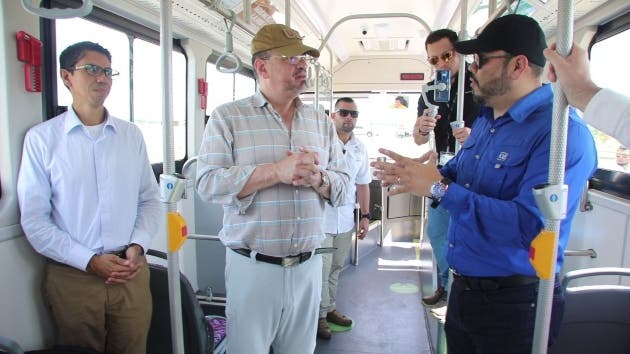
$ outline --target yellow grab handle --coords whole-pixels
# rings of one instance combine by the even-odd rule
[[[167,220],[168,224],[168,248],[169,252],[175,252],[179,250],[185,241],[187,236],[187,227],[185,219],[177,212],[169,212]]]
[[[530,262],[536,271],[538,277],[549,281],[555,272],[555,267],[556,261],[553,257],[553,252],[556,247],[556,233],[552,231],[542,230],[530,244]]]

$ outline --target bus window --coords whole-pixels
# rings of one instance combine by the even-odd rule
[[[60,53],[71,44],[87,40],[98,43],[110,51],[112,58],[112,67],[121,73],[114,79],[111,91],[105,104],[110,114],[122,119],[129,119],[130,114],[129,55],[129,40],[124,33],[83,19],[74,18],[56,21],[56,63],[57,71],[54,75],[58,77],[59,73],[58,62]],[[72,102],[72,96],[61,80],[57,79],[57,102],[59,106],[69,107]],[[91,35],[86,36],[87,32]]]
[[[626,79],[630,76],[630,68],[626,65],[620,65],[619,59],[630,53],[626,44],[630,39],[630,30],[629,29],[597,42],[591,47],[591,74],[594,82],[601,87],[606,87],[626,95],[630,96],[630,87]],[[600,131],[591,127],[597,145],[599,162],[599,168],[604,169],[625,172],[630,172],[630,150],[615,139]]]
[[[254,94],[256,89],[256,83],[254,79],[245,75],[237,74],[235,77],[235,100],[236,100],[250,96]]]
[[[110,51],[112,58],[112,66],[121,73],[114,79],[112,89],[105,105],[110,113],[117,118],[133,121],[143,133],[150,162],[159,164],[163,159],[163,140],[154,138],[162,135],[162,96],[159,46],[140,38],[136,38],[123,32],[83,19],[56,20],[56,61],[61,51],[71,44],[86,40],[97,42]],[[186,60],[184,54],[173,50],[172,62],[173,74],[173,99],[174,155],[176,160],[183,159],[186,155],[186,84]],[[58,106],[70,106],[72,97],[61,81],[57,80]],[[133,58],[131,58],[130,43],[133,43]],[[132,62],[133,64],[133,81],[130,76]],[[88,38],[84,33],[91,33]]]
[[[333,99],[333,106],[339,97],[347,96],[353,98],[359,110],[359,116],[355,123],[354,135],[365,144],[369,159],[375,159],[382,155],[378,152],[378,148],[386,148],[408,157],[418,157],[428,150],[428,145],[420,146],[416,145],[413,139],[412,132],[417,113],[417,105],[420,95],[416,93],[393,93],[385,92],[348,93],[347,95],[342,92],[335,92]],[[306,95],[302,98],[305,103],[310,104],[315,103],[311,95]],[[327,109],[331,106],[327,99],[318,102],[323,109]],[[407,105],[401,104],[402,100]]]
[[[158,98],[162,97],[160,49],[158,45],[136,38],[133,43],[134,66],[133,71],[134,98],[133,111],[133,121],[142,131],[144,135],[150,162],[154,163],[163,161],[163,140],[153,138],[162,135],[162,104]],[[172,51],[172,104],[173,118],[174,156],[175,160],[183,159],[186,155],[186,58],[181,52]]]
[[[206,115],[210,115],[216,107],[224,103],[229,102],[250,96],[255,93],[255,80],[248,76],[238,73],[231,74],[227,73],[222,73],[217,71],[214,63],[208,62],[206,65],[206,79],[209,88],[208,91]]]

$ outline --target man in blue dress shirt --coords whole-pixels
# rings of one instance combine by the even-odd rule
[[[376,175],[387,184],[397,184],[392,193],[410,192],[431,197],[449,212],[451,220],[448,238],[447,260],[455,276],[449,298],[445,329],[449,354],[466,353],[530,353],[534,329],[538,283],[535,271],[529,261],[530,243],[544,227],[544,218],[534,199],[532,187],[547,182],[550,144],[553,93],[549,85],[542,84],[545,42],[544,34],[536,21],[523,15],[508,15],[492,21],[475,40],[455,42],[455,49],[462,54],[474,54],[474,62],[470,66],[473,95],[484,106],[460,152],[440,170],[434,166],[434,155],[426,165],[386,150],[380,151],[394,159],[394,163],[372,163],[377,169]],[[597,165],[596,149],[591,133],[572,110],[569,117],[565,172],[565,183],[569,186],[567,213],[560,227],[556,272],[560,271],[573,217],[578,207],[581,193]],[[555,286],[549,339],[552,343],[561,322],[564,302],[561,286]]]

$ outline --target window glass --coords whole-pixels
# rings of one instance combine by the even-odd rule
[[[355,101],[359,114],[353,132],[366,146],[369,159],[375,159],[382,155],[378,152],[378,148],[386,148],[409,157],[418,157],[428,150],[429,144],[421,146],[416,145],[413,139],[412,132],[417,113],[417,103],[420,95],[416,93],[369,93],[359,94],[353,93],[347,95]],[[320,98],[320,105],[325,109],[329,109],[329,100]],[[337,99],[346,95],[337,91],[333,99],[333,109]],[[314,103],[312,97],[304,96],[303,102],[310,104]]]
[[[254,94],[256,89],[256,83],[254,79],[250,77],[236,73],[235,78],[235,100],[236,100],[250,96]]]
[[[162,105],[161,66],[159,46],[138,38],[133,38],[120,31],[82,19],[65,19],[56,21],[57,67],[59,54],[69,45],[86,40],[97,42],[110,51],[112,58],[112,68],[121,72],[113,81],[112,89],[105,103],[110,114],[121,119],[132,121],[139,127],[144,136],[150,162],[158,163],[163,161],[163,142],[162,135]],[[173,74],[173,128],[175,159],[183,159],[186,154],[186,131],[185,127],[186,117],[186,59],[182,53],[173,50],[172,62]],[[72,96],[61,80],[57,80],[57,101],[59,106],[71,106]],[[133,44],[133,57],[131,59],[130,38]],[[133,82],[130,76],[132,61],[133,63]]]
[[[155,139],[162,136],[162,96],[160,46],[140,39],[135,39],[133,44],[134,56],[134,73],[133,81],[134,89],[133,120],[143,132],[149,154],[149,158],[152,163],[163,161],[163,139]],[[186,60],[184,54],[174,51],[172,57],[173,78],[172,85],[173,98],[172,105],[173,115],[172,119],[173,125],[174,155],[177,160],[184,158],[186,153]]]
[[[250,96],[255,93],[256,85],[254,79],[238,73],[221,73],[216,70],[215,64],[208,62],[206,66],[206,80],[208,83],[208,91],[206,115],[210,115],[215,108],[223,103],[230,102]]]
[[[129,55],[129,41],[127,36],[122,32],[82,19],[75,18],[56,21],[56,56],[57,98],[58,105],[70,107],[72,103],[72,96],[59,77],[59,55],[67,47],[78,42],[87,40],[98,43],[109,51],[112,57],[112,68],[120,72],[118,76],[114,78],[111,90],[105,104],[110,114],[122,119],[129,120],[130,116]]]
[[[599,87],[606,87],[621,93],[630,97],[630,87],[627,80],[630,76],[630,68],[626,65],[620,65],[619,58],[630,56],[630,50],[627,44],[630,39],[630,30],[625,31],[598,42],[593,45],[591,51],[591,74],[594,81]],[[630,150],[615,139],[604,133],[596,129],[591,127],[598,149],[599,168],[618,171],[630,172]]]

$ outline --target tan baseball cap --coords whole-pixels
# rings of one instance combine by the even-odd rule
[[[252,55],[264,51],[273,49],[283,55],[292,56],[307,54],[318,58],[321,55],[317,49],[304,45],[299,32],[283,24],[269,24],[264,26],[260,29],[252,40],[251,47],[251,51]]]

